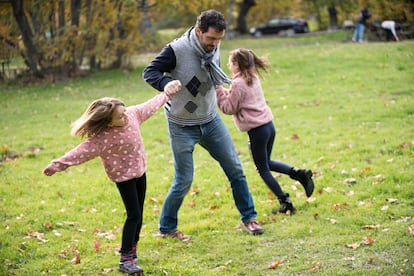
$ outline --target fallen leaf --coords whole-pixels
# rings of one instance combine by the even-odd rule
[[[196,194],[200,193],[201,190],[199,188],[196,188],[192,189],[193,190],[189,193],[192,195],[198,195]]]
[[[356,249],[360,247],[360,243],[358,242],[357,242],[350,244],[346,244],[346,247],[349,248]]]
[[[366,225],[362,226],[362,229],[379,229],[380,227],[380,225],[378,224],[376,225]]]
[[[352,190],[348,192],[345,194],[348,196],[353,196],[354,195],[354,191]]]
[[[371,167],[368,166],[366,167],[362,170],[362,173],[366,173],[371,171]]]
[[[376,258],[375,256],[371,256],[373,257],[369,257],[367,261],[369,264],[372,264]]]
[[[313,216],[315,220],[318,219],[319,215],[318,213],[314,213]]]
[[[375,241],[370,237],[365,237],[362,242],[367,245],[375,244],[374,243]]]
[[[197,201],[193,200],[189,203],[189,207],[192,208],[194,208],[196,206],[196,202]]]
[[[397,223],[402,222],[407,222],[412,218],[410,217],[401,217],[400,219],[396,220]]]
[[[81,260],[80,259],[80,253],[76,246],[74,245],[72,245],[71,249],[74,254],[74,258],[70,261],[75,264],[80,264]]]
[[[320,269],[321,265],[321,264],[322,263],[318,262],[314,265],[315,266],[307,271],[313,273],[318,271]]]
[[[34,232],[36,231],[31,231],[30,233],[29,231],[27,237],[30,238],[35,238],[45,243],[49,241],[48,240],[44,239],[44,233]]]
[[[355,178],[348,178],[344,180],[344,183],[348,185],[355,184],[357,183],[355,182],[357,182]]]
[[[291,136],[291,140],[299,140],[299,135],[298,134],[294,134]]]
[[[409,233],[413,236],[414,236],[414,225],[410,225],[408,228]]]
[[[278,260],[274,262],[269,266],[270,269],[274,269],[282,265],[283,265],[283,260]]]
[[[158,203],[158,200],[156,198],[152,197],[148,199],[150,200],[149,201],[153,203]]]
[[[47,229],[51,229],[53,227],[52,223],[48,222],[44,224],[44,227]]]
[[[100,249],[100,241],[98,237],[95,237],[94,244],[94,248],[96,253],[99,253]]]
[[[387,198],[386,201],[390,203],[397,203],[398,201],[398,199],[392,198]]]

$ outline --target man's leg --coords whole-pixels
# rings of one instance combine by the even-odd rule
[[[199,141],[200,132],[198,127],[183,127],[173,123],[169,122],[169,132],[174,161],[174,165],[175,173],[173,181],[163,205],[160,220],[160,232],[163,234],[171,233],[177,230],[178,218],[178,211],[185,197],[191,186],[193,179],[194,170],[193,163],[193,155],[194,145]]]

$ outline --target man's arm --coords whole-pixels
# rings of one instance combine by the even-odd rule
[[[166,45],[162,50],[158,56],[145,68],[143,72],[143,76],[144,80],[148,83],[154,88],[160,91],[163,91],[166,85],[174,79],[169,76],[163,73],[170,72],[175,68],[176,64],[176,58],[174,52],[171,47],[172,46]]]

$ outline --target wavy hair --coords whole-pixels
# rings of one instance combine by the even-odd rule
[[[72,124],[71,134],[75,136],[79,136],[83,138],[89,138],[94,136],[98,134],[107,128],[109,123],[112,121],[112,115],[116,106],[120,105],[125,106],[121,100],[115,98],[106,97],[97,99],[92,102],[85,111],[80,118],[79,118],[74,122]]]
[[[256,74],[261,78],[261,71],[267,72],[270,66],[267,60],[263,57],[259,57],[251,50],[242,48],[238,48],[230,52],[230,59],[233,63],[238,65],[241,75],[245,79],[248,86],[251,86]]]

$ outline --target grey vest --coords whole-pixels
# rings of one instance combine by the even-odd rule
[[[201,59],[192,48],[189,41],[187,32],[184,35],[171,43],[171,46],[174,51],[176,58],[176,67],[171,73],[172,77],[181,81],[182,89],[166,104],[167,116],[170,121],[177,124],[185,126],[201,125],[210,122],[217,114],[217,101],[215,88],[207,72],[201,68]]]

